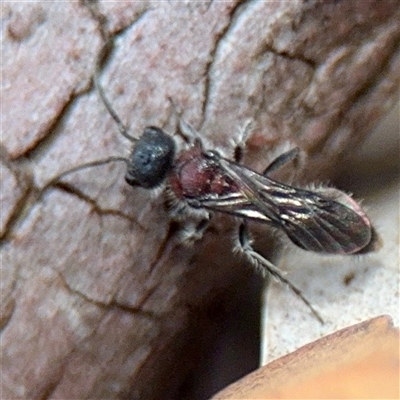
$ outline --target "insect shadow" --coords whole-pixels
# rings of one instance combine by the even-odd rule
[[[298,156],[297,147],[279,156],[261,174],[240,164],[247,135],[250,129],[248,124],[242,133],[242,137],[235,150],[235,161],[229,160],[214,150],[206,150],[198,133],[188,124],[181,119],[178,134],[183,138],[187,145],[185,149],[179,151],[175,139],[158,127],[148,126],[138,138],[131,136],[106,97],[96,72],[94,79],[94,84],[105,106],[118,127],[121,134],[134,144],[129,157],[113,157],[84,164],[64,172],[51,180],[50,185],[74,172],[112,162],[124,162],[127,168],[125,176],[126,182],[133,187],[152,189],[164,186],[168,200],[168,210],[172,220],[185,220],[186,217],[195,215],[199,222],[186,230],[185,240],[189,241],[201,238],[214,212],[226,213],[238,218],[240,222],[237,234],[236,247],[250,262],[260,270],[270,274],[290,288],[307,306],[318,320],[323,324],[323,319],[297,287],[284,277],[278,268],[254,249],[246,221],[253,221],[269,224],[283,231],[295,245],[305,250],[320,253],[345,255],[360,254],[373,250],[374,232],[370,221],[359,205],[348,195],[337,189],[326,187],[308,190],[287,185],[269,178],[269,174]]]

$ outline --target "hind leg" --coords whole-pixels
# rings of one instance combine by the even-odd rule
[[[315,317],[323,324],[324,320],[314,308],[311,304],[310,301],[305,298],[300,289],[293,284],[286,278],[281,273],[279,269],[255,250],[252,245],[252,240],[249,234],[246,223],[242,222],[239,227],[237,238],[237,249],[248,259],[250,263],[264,274],[267,273],[274,277],[289,288],[296,296],[300,298],[303,302],[310,310]]]

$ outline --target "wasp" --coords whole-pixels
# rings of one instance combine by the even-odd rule
[[[354,199],[338,189],[325,187],[308,190],[285,184],[269,178],[269,174],[296,157],[299,150],[295,148],[279,156],[261,173],[255,171],[241,164],[241,157],[248,129],[244,130],[244,138],[238,146],[240,151],[235,152],[238,156],[233,160],[223,157],[217,150],[206,150],[199,135],[187,122],[181,121],[179,133],[187,144],[184,149],[178,151],[178,145],[174,138],[159,127],[149,125],[138,138],[131,136],[109,102],[96,74],[94,80],[94,84],[106,108],[116,123],[121,134],[133,143],[129,157],[113,157],[81,165],[62,173],[50,182],[54,183],[72,172],[106,163],[120,161],[126,164],[125,180],[130,186],[152,189],[164,186],[169,199],[171,219],[183,219],[193,213],[199,216],[200,222],[186,235],[195,239],[201,237],[208,225],[213,213],[223,213],[231,215],[240,220],[237,238],[237,249],[254,265],[275,277],[289,287],[310,309],[315,316],[322,322],[322,318],[298,288],[282,275],[279,269],[254,249],[247,225],[247,221],[253,221],[270,225],[283,231],[293,243],[304,250],[326,254],[349,255],[365,253],[371,250],[374,239],[374,230],[370,221],[366,214]]]

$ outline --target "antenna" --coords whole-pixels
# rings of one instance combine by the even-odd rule
[[[128,134],[127,129],[111,105],[110,101],[108,100],[100,83],[100,74],[99,76],[100,69],[104,63],[109,50],[112,46],[112,42],[110,39],[104,46],[99,55],[96,65],[96,69],[94,74],[93,81],[95,87],[98,92],[103,103],[111,116],[116,123],[121,134],[130,141],[135,143],[138,140],[132,136]]]
[[[61,173],[53,178],[48,182],[46,184],[43,188],[42,190],[54,184],[66,176],[72,173],[85,169],[106,164],[110,163],[111,162],[119,162],[124,161],[128,166],[129,162],[130,161],[126,158],[118,156],[112,156],[105,159],[98,160],[91,162],[86,163],[70,169]]]

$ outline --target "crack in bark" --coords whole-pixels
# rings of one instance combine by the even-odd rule
[[[33,200],[34,197],[32,188],[28,188],[28,189],[25,193],[25,195],[20,203],[18,208],[15,208],[15,212],[7,225],[7,230],[4,231],[4,233],[0,239],[0,249],[8,242],[12,239],[13,235],[14,229],[21,224],[22,224],[25,219],[29,215],[35,204]]]
[[[204,96],[202,107],[202,118],[199,130],[201,130],[207,118],[207,114],[213,85],[212,80],[212,71],[215,65],[216,57],[221,47],[229,33],[236,25],[237,21],[243,13],[243,8],[249,7],[249,3],[254,2],[254,0],[247,0],[238,3],[231,13],[231,19],[229,23],[225,28],[218,36],[213,51],[210,56],[210,60],[207,64],[205,73]],[[314,72],[317,67],[317,63],[313,60],[300,55],[291,54],[287,51],[279,51],[272,46],[272,44],[266,44],[257,56],[256,54],[255,57],[263,55],[267,52],[269,52],[275,55],[283,57],[288,60],[295,61],[299,61],[310,67]]]
[[[92,19],[98,23],[100,33],[103,39],[107,38],[106,37],[105,33],[106,31],[105,26],[107,21],[106,16],[99,11],[99,6],[98,8],[99,0],[79,0],[79,4],[85,9],[88,11]]]
[[[390,67],[391,62],[398,52],[400,44],[400,36],[393,42],[392,47],[390,51],[388,51],[386,58],[383,59],[378,70],[371,75],[351,96],[349,95],[345,103],[343,103],[340,109],[332,115],[331,120],[332,122],[339,121],[339,123],[330,123],[323,140],[317,143],[316,145],[309,149],[310,153],[321,153],[328,142],[335,140],[335,133],[340,132],[341,127],[345,126],[349,122],[343,116],[345,111],[347,115],[372,91],[384,81],[386,80],[386,72]],[[354,141],[353,145],[355,146],[358,142]]]
[[[5,304],[4,298],[2,298],[2,313],[0,323],[0,337],[2,336],[1,335],[7,327],[12,318],[16,308],[16,304],[15,300],[12,296],[13,291],[14,292],[16,285],[16,278],[14,278],[11,293],[10,291],[9,302],[8,300],[4,306],[4,302]]]
[[[163,240],[156,255],[154,259],[150,264],[149,270],[151,275],[161,260],[169,243],[174,236],[178,230],[177,225],[174,221],[170,221],[169,228],[167,234]],[[140,301],[137,307],[140,309],[144,308],[144,306],[147,301],[154,293],[158,286],[157,284],[153,285],[153,286],[146,288],[146,293],[144,297]]]
[[[270,45],[266,44],[263,48],[255,57],[258,59],[262,58],[269,54],[276,56],[276,62],[279,62],[279,57],[283,58],[290,61],[298,61],[309,67],[314,73],[318,66],[317,63],[309,59],[297,56],[292,56],[285,52],[281,52],[277,51]],[[264,70],[261,76],[260,83],[261,81],[261,91],[262,95],[261,100],[258,105],[254,112],[253,117],[256,121],[258,117],[264,110],[267,103],[267,100],[265,96],[266,92],[266,78],[267,71]]]
[[[86,89],[76,93],[73,89],[70,96],[48,128],[46,129],[48,133],[34,143],[33,143],[31,148],[28,148],[24,154],[16,158],[16,160],[20,158],[28,158],[34,160],[42,156],[43,150],[48,150],[49,146],[55,139],[58,135],[58,126],[63,123],[64,118],[68,115],[70,110],[81,96],[89,93],[93,89],[92,78]],[[146,9],[129,25],[117,32],[119,34],[130,28],[140,20],[141,20],[150,9]],[[113,39],[113,37],[109,37],[103,28],[99,19],[94,18],[100,26],[99,31],[103,39],[108,40]],[[108,58],[114,49],[111,46],[110,50],[110,54],[106,54],[103,58]],[[85,7],[86,8],[92,11],[92,7]],[[88,1],[83,0],[82,4]]]
[[[65,368],[64,363],[61,368],[61,373],[55,378],[58,378],[50,382],[46,386],[38,399],[41,400],[46,400],[52,398],[52,395],[56,390],[61,381],[64,374],[64,370]]]
[[[347,104],[353,106],[358,103],[374,88],[379,85],[382,81],[386,79],[386,72],[390,66],[391,61],[392,61],[394,56],[399,52],[400,41],[400,37],[397,37],[397,40],[393,41],[392,48],[382,62],[376,73],[373,74],[371,78],[366,81],[354,94],[353,96],[348,98]]]
[[[28,158],[33,161],[42,157],[45,152],[49,151],[50,145],[55,141],[58,136],[58,127],[64,122],[64,118],[66,118],[78,99],[92,90],[93,86],[90,81],[86,90],[80,91],[79,95],[72,91],[70,96],[50,125],[46,130],[48,132],[29,147],[22,156],[17,157],[14,161],[22,160]],[[35,189],[27,185],[19,205],[15,207],[16,211],[4,229],[4,233],[0,239],[0,245],[10,237],[14,227],[20,223],[29,213],[29,209],[34,207],[35,203],[29,195],[29,192],[34,193]],[[117,215],[132,221],[132,219],[126,215],[113,210],[102,210],[93,200],[76,190],[70,190],[69,192],[86,201],[88,201],[99,214],[110,214]],[[104,27],[105,22],[101,20],[101,13],[96,14],[93,10],[95,5],[90,4],[87,0],[82,0],[83,6],[88,9],[92,16],[98,23],[100,27],[100,33],[103,38],[107,37]],[[144,17],[144,16],[150,9],[145,9],[131,24],[117,32],[118,34],[123,32],[131,27]],[[109,57],[114,49],[112,48],[105,58]],[[68,191],[67,186],[61,188]],[[43,194],[40,192],[38,198]]]
[[[100,308],[110,310],[114,308],[133,314],[142,316],[151,319],[160,319],[162,316],[153,311],[143,310],[143,307],[149,297],[154,293],[158,286],[159,285],[155,285],[146,289],[146,293],[137,306],[133,306],[121,303],[115,300],[115,298],[108,302],[104,302],[90,298],[89,296],[76,289],[73,289],[68,283],[64,275],[61,272],[54,270],[59,276],[62,283],[69,292],[75,294],[89,303],[95,305]],[[149,270],[151,274],[159,262],[160,262],[171,239],[175,234],[177,230],[176,225],[172,222],[169,227],[167,234],[159,247],[159,249],[154,259],[150,264]],[[122,214],[116,212],[117,216]],[[111,212],[110,214],[114,215],[115,213]]]
[[[170,221],[170,222],[167,234],[161,244],[155,258],[150,265],[149,269],[151,274],[154,270],[154,269],[162,257],[169,242],[173,237],[177,231],[177,229],[176,224],[172,221]]]
[[[72,91],[70,96],[66,102],[60,110],[58,114],[51,123],[49,127],[46,129],[47,133],[45,134],[33,144],[31,148],[28,148],[24,154],[16,159],[17,160],[21,158],[27,158],[34,161],[40,158],[49,150],[51,143],[55,141],[59,135],[59,131],[58,127],[63,124],[64,120],[74,106],[75,102],[83,95],[84,95],[90,91],[89,86],[88,89],[78,94],[76,94]]]
[[[280,51],[274,48],[274,46],[270,43],[265,43],[258,54],[255,55],[255,58],[263,57],[266,53],[270,53],[274,55],[282,57],[290,61],[298,61],[308,66],[314,71],[318,68],[318,63],[315,61],[311,59],[301,55],[297,54],[291,54],[287,51]]]
[[[206,64],[205,73],[204,72],[205,78],[203,99],[201,113],[201,120],[199,130],[200,132],[207,118],[207,114],[213,85],[212,71],[214,67],[217,55],[222,45],[225,41],[225,39],[236,24],[237,21],[242,13],[241,9],[247,7],[249,2],[250,3],[255,0],[246,0],[237,3],[230,13],[230,20],[226,27],[217,35],[213,50],[210,55],[210,61]]]
[[[126,26],[121,28],[121,29],[114,32],[115,37],[116,36],[120,36],[123,35],[126,31],[130,29],[137,24],[144,18],[146,14],[154,9],[155,8],[146,8],[136,16],[136,17],[131,23]]]
[[[61,284],[68,293],[81,299],[87,303],[91,304],[107,312],[115,309],[131,315],[152,321],[163,320],[160,315],[152,312],[141,310],[140,308],[128,306],[112,301],[108,303],[94,300],[78,290],[72,288],[68,283],[64,275],[60,271],[53,270],[58,277]],[[43,387],[39,389],[40,398],[45,400],[50,399],[64,378],[66,367],[68,364],[71,357],[77,351],[79,342],[74,344],[74,345],[63,358],[60,364],[60,369],[56,376],[48,383]],[[80,342],[89,341],[97,334],[97,328],[95,325],[88,335],[83,338]]]
[[[107,16],[103,14],[100,10],[98,6],[99,2],[98,0],[80,0],[79,2],[81,6],[88,10],[93,20],[98,23],[100,33],[103,40],[107,41],[114,38],[115,36],[119,36],[132,27],[140,21],[141,21],[145,14],[146,14],[154,8],[146,8],[137,14],[133,20],[127,25],[114,32],[110,35],[107,29],[107,25],[108,21]]]
[[[142,310],[139,305],[136,307],[120,303],[114,300],[107,302],[102,301],[93,299],[86,294],[78,290],[71,287],[68,282],[65,276],[61,272],[54,270],[59,277],[61,283],[67,291],[73,295],[77,296],[86,302],[95,306],[103,310],[109,311],[113,309],[117,309],[130,314],[142,317],[153,320],[159,318],[156,312]]]
[[[12,210],[10,217],[4,226],[3,231],[0,237],[0,249],[4,240],[11,236],[11,233],[23,214],[23,211],[26,207],[27,202],[30,196],[30,192],[32,188],[32,177],[20,170],[15,167],[15,163],[11,163],[6,159],[2,157],[2,161],[13,174],[17,183],[18,188],[22,191],[18,199],[15,203]]]
[[[78,189],[72,185],[64,182],[58,182],[53,186],[67,193],[75,196],[79,199],[90,204],[94,212],[100,216],[109,215],[120,217],[138,225],[141,229],[146,230],[141,224],[130,216],[118,210],[113,209],[101,208],[94,199]]]

